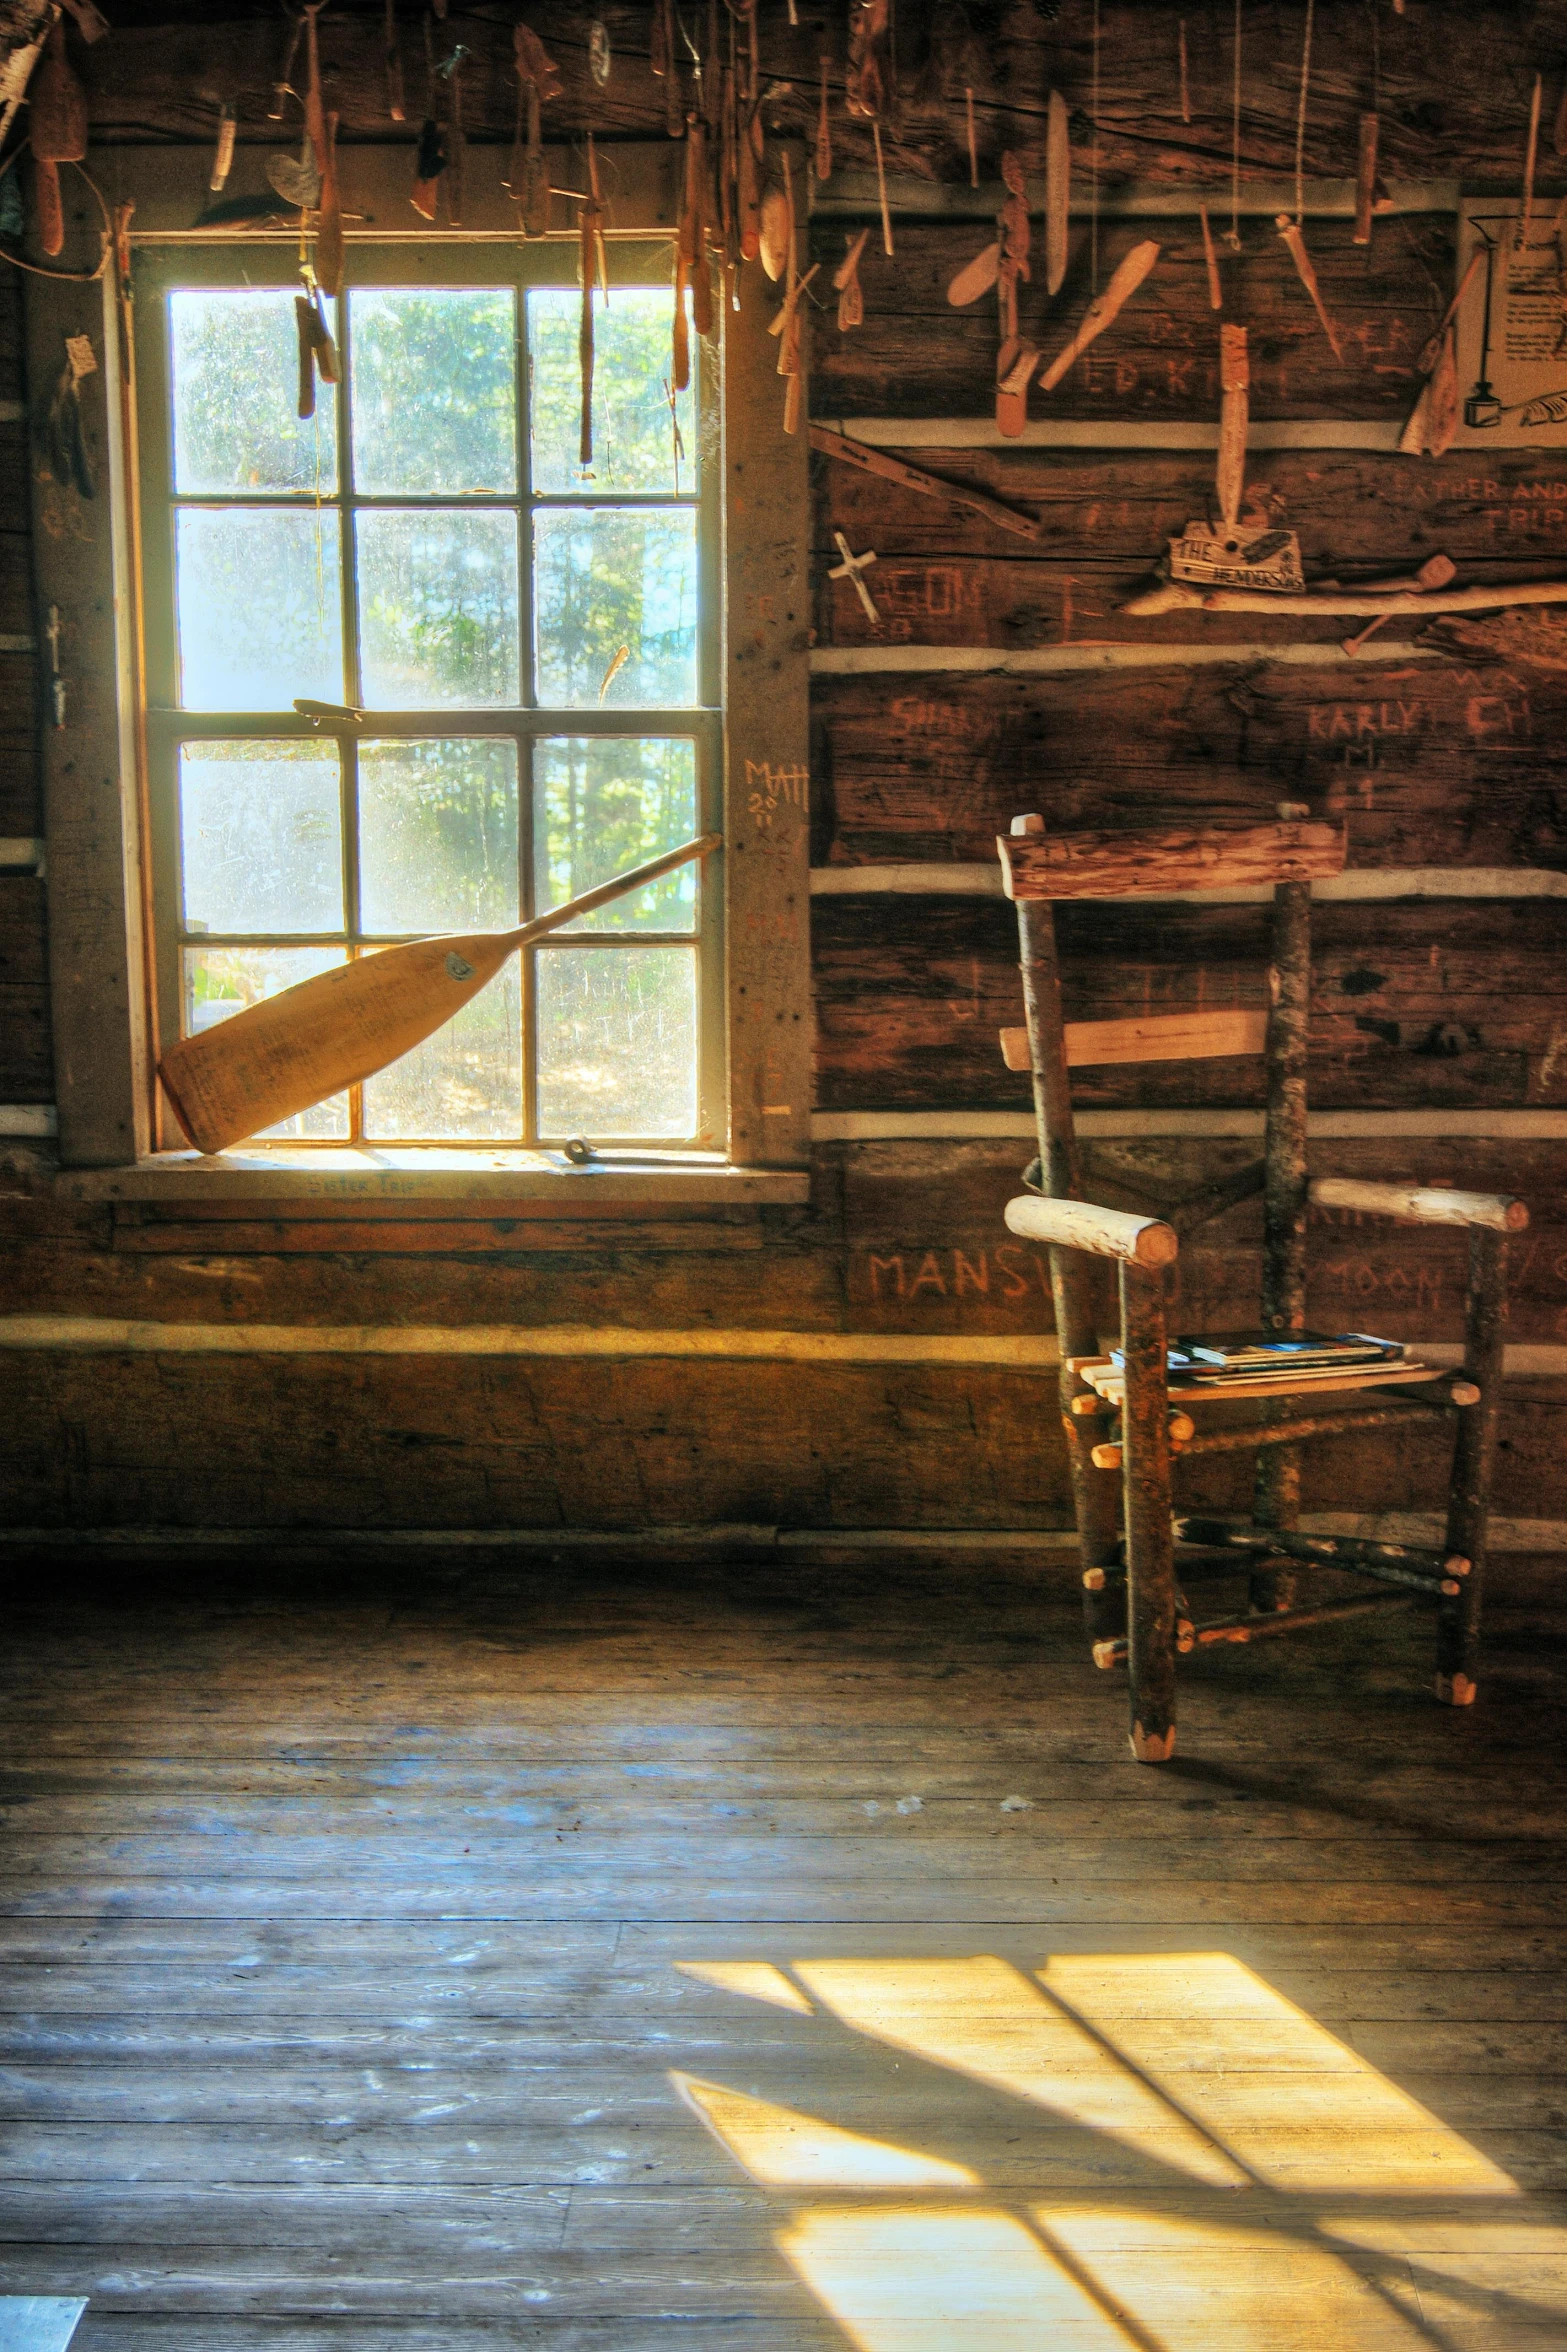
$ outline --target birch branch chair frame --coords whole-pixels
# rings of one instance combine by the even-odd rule
[[[1007,1204],[1008,1229],[1047,1246],[1060,1356],[1060,1405],[1084,1574],[1085,1610],[1097,1664],[1128,1666],[1131,1746],[1139,1762],[1162,1763],[1174,1752],[1176,1653],[1223,1642],[1248,1642],[1423,1599],[1436,1606],[1436,1696],[1454,1707],[1473,1703],[1506,1324],[1508,1235],[1528,1225],[1527,1207],[1512,1197],[1308,1176],[1306,1141],[1311,880],[1343,869],[1346,834],[1285,803],[1275,825],[1129,834],[1045,833],[1042,817],[1021,816],[998,842],[1005,891],[1017,906],[1026,1030],[1002,1032],[1007,1066],[1031,1070],[1039,1148],[1038,1188]],[[1305,1329],[1307,1213],[1312,1203],[1427,1224],[1462,1225],[1471,1235],[1464,1373],[1448,1379],[1421,1365],[1383,1376],[1394,1392],[1337,1410],[1290,1413],[1287,1397],[1323,1394],[1320,1381],[1270,1382],[1260,1423],[1203,1432],[1169,1405],[1164,1281],[1186,1231],[1258,1192],[1263,1204],[1262,1327],[1282,1335]],[[1114,1022],[1064,1023],[1053,909],[1056,899],[1149,896],[1242,885],[1273,885],[1267,1014],[1197,1012]],[[1070,1068],[1095,1062],[1173,1059],[1261,1051],[1266,1070],[1263,1160],[1209,1187],[1166,1220],[1099,1207],[1086,1200],[1070,1092]],[[1436,1419],[1457,1421],[1442,1550],[1304,1535],[1298,1529],[1302,1443],[1310,1438]],[[1172,1451],[1257,1453],[1252,1520],[1172,1513]],[[1248,1615],[1201,1625],[1178,1614],[1177,1542],[1199,1559],[1249,1562]],[[1099,1260],[1117,1264],[1124,1381],[1118,1442],[1093,1443],[1104,1403],[1087,1370],[1108,1385],[1098,1332]],[[1297,1606],[1296,1573],[1303,1563],[1351,1571],[1384,1588],[1372,1597]],[[1199,1399],[1182,1389],[1180,1404],[1227,1401],[1234,1391]],[[1344,1388],[1370,1388],[1370,1380],[1346,1374]]]

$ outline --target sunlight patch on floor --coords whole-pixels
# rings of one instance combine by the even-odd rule
[[[676,2072],[670,2079],[740,2165],[756,2180],[768,2186],[874,2189],[964,2188],[980,2186],[978,2176],[965,2167],[845,2130],[778,2104]]]
[[[1198,2181],[1235,2186],[1246,2176],[1219,2150],[1011,1963],[985,1955],[957,1959],[800,1961],[794,1971],[821,2003],[852,2028],[1006,2092],[1052,2109],[1068,2124],[1099,2132]]]
[[[1467,2142],[1228,1953],[1055,1956],[1038,1972],[1043,1985],[1115,2047],[1139,2072],[1232,2152],[1258,2181],[1293,2190],[1514,2195],[1515,2183]]]
[[[917,2207],[894,2211],[819,2209],[799,2214],[778,2236],[778,2246],[861,2352],[1072,2352],[1127,2352],[1128,2336],[1046,2250],[1023,2222],[1001,2212]]]
[[[688,1975],[810,2016],[801,2050],[816,2080],[844,2030],[958,2075],[1004,2102],[987,2124],[983,2105],[943,2115],[941,2157],[917,2147],[930,2118],[928,2078],[905,2066],[885,2141],[731,2087],[675,2075],[680,2093],[750,2178],[771,2189],[861,2192],[852,2202],[794,2204],[775,2232],[779,2250],[859,2352],[1453,2352],[1511,2352],[1567,2339],[1567,2228],[1531,2214],[1508,2174],[1233,1956],[1213,1953],[1054,1955],[1032,1977],[997,1957],[799,1960],[794,1963],[680,1963]],[[952,2159],[966,2131],[1005,2154],[1005,2183]],[[1023,2202],[1011,2188],[1033,2133],[1040,2167]],[[1040,2198],[1040,2187],[1066,2173],[1095,2186]],[[795,1978],[821,2007],[779,1998]]]
[[[812,2014],[811,2003],[800,1989],[774,1965],[764,1962],[737,1961],[733,1962],[679,1962],[675,1964],[680,1972],[718,1988],[807,2014]]]

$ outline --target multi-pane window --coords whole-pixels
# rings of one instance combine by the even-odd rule
[[[341,377],[298,417],[294,285],[256,256],[164,257],[140,304],[149,760],[156,823],[159,999],[164,1032],[198,1030],[306,975],[412,935],[509,927],[705,829],[719,807],[715,561],[699,387],[677,396],[670,385],[667,250],[621,251],[608,305],[595,310],[594,460],[580,464],[579,293],[574,285],[524,282],[517,247],[436,256],[412,246],[358,252],[332,319]],[[318,1142],[529,1143],[570,1138],[710,1145],[723,1136],[720,987],[714,879],[690,866],[525,951],[449,1026],[390,1069],[275,1132]],[[363,714],[312,721],[294,709],[301,698]]]

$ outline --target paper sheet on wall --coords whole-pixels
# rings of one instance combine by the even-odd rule
[[[1515,200],[1476,198],[1460,204],[1458,283],[1478,250],[1484,258],[1459,312],[1457,350],[1461,408],[1456,446],[1567,448],[1567,220],[1559,219],[1555,196],[1535,203],[1526,242],[1519,243],[1521,205]]]

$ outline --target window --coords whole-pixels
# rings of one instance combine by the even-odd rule
[[[156,984],[163,1035],[199,1028],[329,965],[429,931],[505,928],[723,820],[715,386],[670,392],[668,247],[617,243],[608,308],[595,306],[594,460],[579,464],[578,298],[569,244],[356,243],[332,323],[341,380],[318,385],[314,416],[297,417],[295,279],[287,247],[155,248],[138,262],[139,418]],[[297,1143],[524,1144],[569,1139],[721,1148],[725,1139],[723,966],[718,872],[691,867],[524,952],[457,1020],[395,1066],[274,1132]],[[363,719],[301,716],[298,699],[362,710]]]

